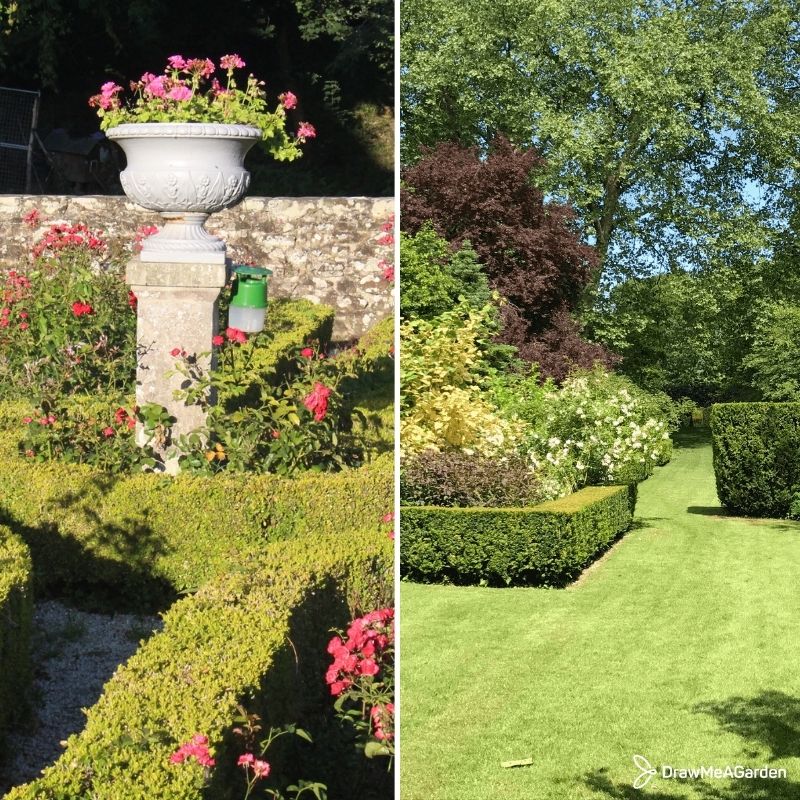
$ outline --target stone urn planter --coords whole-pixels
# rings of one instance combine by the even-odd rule
[[[126,196],[137,204],[161,214],[164,224],[158,233],[145,239],[140,256],[142,262],[204,263],[221,264],[225,263],[225,243],[204,229],[204,224],[209,215],[235,204],[243,197],[249,185],[250,175],[243,165],[245,156],[252,146],[262,138],[259,128],[244,125],[209,123],[129,123],[106,130],[107,137],[120,145],[126,155],[127,167],[119,176]]]

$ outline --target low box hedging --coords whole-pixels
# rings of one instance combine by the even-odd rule
[[[713,405],[710,415],[714,469],[718,496],[721,503],[733,512],[750,516],[784,517],[788,514],[794,494],[800,490],[800,403],[732,403]]]
[[[10,790],[6,800],[75,800],[92,797],[101,800],[229,800],[237,754],[232,728],[238,702],[263,716],[266,726],[291,722],[306,724],[314,731],[314,721],[332,702],[323,678],[329,659],[325,647],[332,627],[343,627],[358,611],[389,605],[392,599],[392,547],[385,534],[350,526],[336,534],[276,543],[248,565],[210,581],[193,596],[179,601],[164,615],[164,629],[150,638],[106,685],[99,701],[88,712],[85,730],[69,739],[64,755],[35,782]],[[213,770],[210,787],[203,791],[204,769],[194,763],[170,764],[169,756],[195,733],[207,734],[218,766]],[[318,743],[299,777],[331,783],[335,777],[325,773],[325,756]],[[270,753],[274,771],[282,766]]]
[[[393,464],[390,456],[383,456],[358,470],[329,474],[311,473],[291,480],[270,475],[195,476],[181,475],[173,478],[154,474],[111,476],[84,465],[29,462],[17,455],[11,440],[0,444],[0,522],[8,525],[24,539],[32,551],[37,589],[45,594],[51,586],[69,594],[72,587],[111,586],[121,606],[143,610],[162,606],[178,591],[193,591],[214,576],[238,568],[269,542],[297,537],[318,536],[359,527],[376,526],[393,504]]]
[[[5,728],[16,716],[20,709],[19,698],[24,695],[30,676],[30,666],[29,655],[33,598],[32,591],[32,566],[29,550],[21,539],[4,526],[0,526],[0,739]]]
[[[635,487],[621,486],[587,487],[564,498],[529,507],[515,508],[404,507],[401,511],[401,568],[405,576],[420,581],[448,581],[464,584],[487,583],[491,585],[532,584],[560,585],[575,577],[592,558],[630,525]]]

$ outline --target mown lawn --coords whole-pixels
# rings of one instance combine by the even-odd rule
[[[636,527],[570,589],[495,589],[403,584],[401,591],[401,800],[536,800],[670,798],[714,798],[718,800],[800,799],[800,523],[726,518],[715,493],[710,444],[689,439],[677,449],[673,461],[640,486]],[[642,754],[653,764],[681,767],[737,765],[786,767],[786,780],[666,780],[657,775],[642,792],[631,786],[639,772],[631,760],[634,754]],[[501,762],[531,756],[533,766],[502,769]]]

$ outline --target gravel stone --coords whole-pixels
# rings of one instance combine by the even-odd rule
[[[138,649],[140,642],[162,627],[162,620],[156,616],[121,614],[109,615],[80,611],[54,601],[38,602],[34,610],[32,655],[34,677],[31,695],[32,717],[7,735],[5,743],[6,762],[0,765],[0,797],[12,787],[35,779],[43,769],[58,759],[68,736],[81,730],[85,723],[84,711],[97,701],[104,685],[121,665]]]

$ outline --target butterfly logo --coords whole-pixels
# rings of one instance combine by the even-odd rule
[[[633,762],[640,771],[640,773],[633,782],[633,788],[638,789],[643,789],[658,772],[643,755],[633,755]]]

